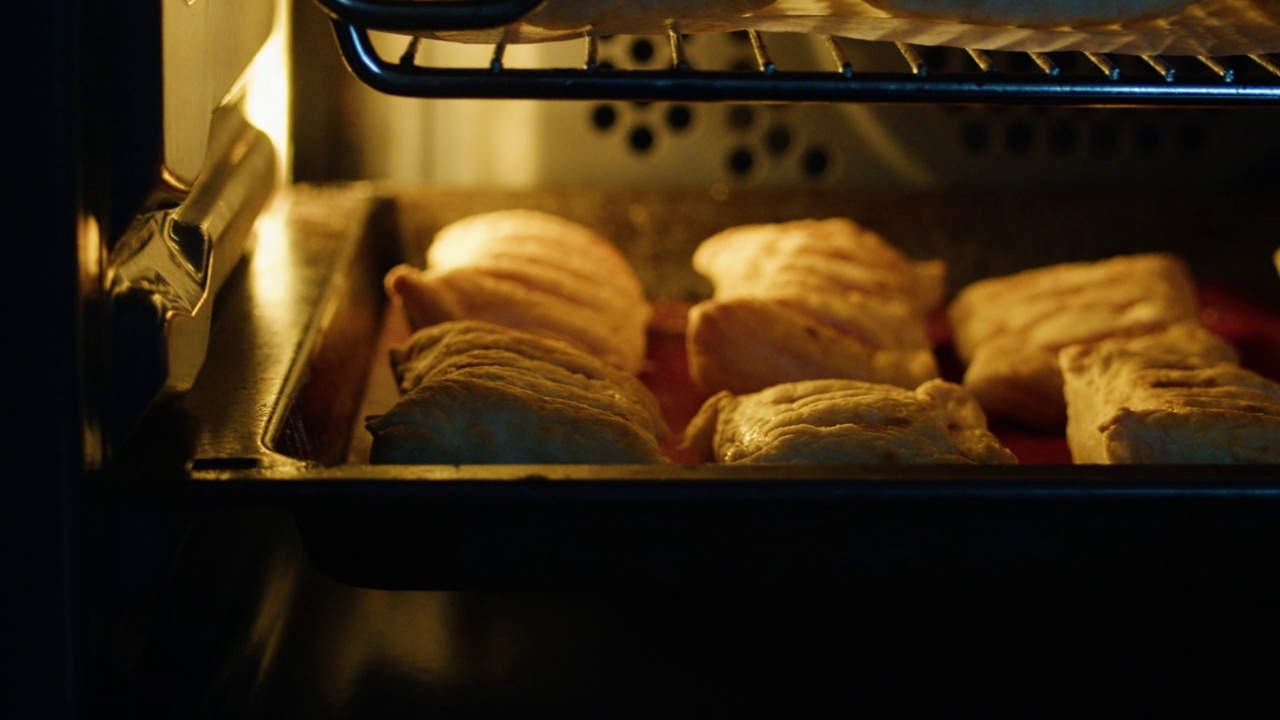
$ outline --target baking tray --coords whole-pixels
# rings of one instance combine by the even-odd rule
[[[382,291],[382,275],[395,263],[420,260],[432,232],[450,221],[485,210],[525,206],[565,215],[618,240],[659,305],[648,374],[676,432],[701,400],[680,375],[682,309],[711,290],[687,265],[697,241],[731,224],[845,215],[877,230],[912,257],[947,259],[953,290],[974,279],[1053,262],[1156,249],[1179,251],[1196,271],[1210,325],[1237,342],[1247,363],[1275,377],[1280,357],[1280,281],[1271,262],[1280,210],[1262,194],[920,193],[857,191],[546,189],[535,191],[444,190],[360,183],[293,187],[260,225],[255,249],[218,298],[210,351],[195,388],[147,417],[121,459],[123,486],[174,502],[282,505],[292,509],[305,547],[315,567],[345,584],[396,589],[585,587],[770,583],[853,585],[1005,579],[1072,581],[1269,578],[1280,557],[1280,545],[1269,541],[1280,518],[1280,468],[1273,466],[1084,467],[1068,465],[1062,438],[994,427],[1024,462],[1018,467],[911,466],[700,467],[681,460],[662,466],[397,466],[368,464],[363,419],[395,401],[385,349],[406,332]],[[943,371],[957,373],[941,323],[935,323]]]

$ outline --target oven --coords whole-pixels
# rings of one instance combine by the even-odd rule
[[[698,242],[732,225],[843,215],[875,229],[913,258],[944,258],[950,294],[976,280],[1047,264],[1149,251],[1177,252],[1193,271],[1206,322],[1234,343],[1245,365],[1280,380],[1280,123],[1280,20],[1266,3],[1201,0],[1188,11],[1209,30],[1149,22],[1092,33],[1014,32],[943,22],[894,24],[864,3],[781,3],[791,14],[610,17],[609,21],[540,25],[534,0],[165,1],[123,11],[67,1],[44,9],[59,53],[33,85],[50,118],[26,132],[36,140],[38,290],[19,310],[53,347],[14,353],[25,377],[46,377],[20,440],[12,510],[22,627],[13,646],[32,680],[15,684],[15,708],[42,716],[357,717],[550,711],[656,714],[866,706],[893,680],[934,681],[948,693],[893,701],[953,709],[1009,702],[993,683],[1034,684],[1069,706],[1092,707],[1102,687],[1151,707],[1176,707],[1184,689],[1264,690],[1276,671],[1280,482],[1275,465],[1072,465],[1062,436],[993,425],[1019,465],[374,465],[364,421],[396,401],[388,351],[409,333],[382,285],[390,267],[420,261],[434,232],[471,214],[518,207],[561,214],[617,240],[656,305],[646,380],[679,430],[705,399],[685,378],[684,313],[711,290],[689,264]],[[834,23],[822,13],[863,6],[862,26]],[[940,351],[943,373],[961,371]]]

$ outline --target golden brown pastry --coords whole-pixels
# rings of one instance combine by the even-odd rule
[[[927,330],[926,315],[945,295],[945,266],[939,261],[913,263],[877,234],[845,218],[736,226],[706,239],[693,254],[693,267],[714,284],[714,297],[693,307],[688,317],[687,346],[691,378],[705,392],[749,393],[782,382],[838,376],[913,387],[938,374]]]
[[[644,364],[647,325],[653,311],[634,269],[617,247],[588,228],[554,215],[530,210],[505,210],[468,217],[439,230],[427,252],[425,271],[405,264],[392,269],[384,279],[389,295],[402,306],[412,330],[448,320],[477,319],[569,342],[613,365],[629,372],[638,372]]]
[[[1063,26],[1078,27],[1145,20],[1175,14],[1191,4],[1192,0],[866,0],[871,4],[900,17],[913,17],[994,25],[1005,25],[1025,27],[1052,27]]]
[[[1062,430],[1067,419],[1057,352],[1068,345],[1093,342],[1109,338],[1150,334],[1181,324],[1198,324],[1198,301],[1192,280],[1180,258],[1164,252],[1121,256],[1099,261],[1058,264],[976,282],[962,289],[947,309],[957,354],[966,367],[963,383],[972,392],[989,416],[1007,418],[1046,430]]]
[[[936,360],[930,348],[888,349],[876,347],[825,323],[802,311],[773,300],[742,298],[733,300],[702,302],[690,309],[686,340],[691,375],[700,388],[709,393],[723,390],[739,394],[753,392],[779,383],[818,378],[868,378],[902,387],[910,387],[937,375]]]
[[[667,432],[658,402],[646,386],[634,375],[608,365],[567,344],[480,321],[453,321],[418,330],[403,344],[391,350],[392,369],[400,391],[405,394],[433,379],[463,376],[512,383],[537,393],[585,403],[621,416],[661,439]]]
[[[664,462],[658,443],[668,433],[655,398],[638,379],[564,342],[479,321],[454,321],[423,328],[392,352],[393,371],[404,397],[383,415],[370,418],[365,425],[373,437],[371,461],[377,463],[461,464],[466,463],[605,463],[643,464]]]
[[[1210,352],[1187,352],[1187,338],[1171,337],[1176,331],[1133,340],[1123,338],[1064,348],[1060,354],[1068,416],[1067,443],[1075,463],[1263,463],[1280,461],[1280,384],[1237,365],[1232,350],[1214,349],[1212,338],[1201,345]]]
[[[625,27],[629,23],[644,23],[695,18],[704,16],[719,17],[735,17],[772,4],[776,0],[718,0],[714,2],[690,2],[686,0],[550,0],[528,15],[524,21],[538,27],[571,29],[591,26],[608,28]]]
[[[892,464],[939,463],[1017,463],[1016,457],[989,432],[983,412],[964,387],[938,379],[929,380],[914,391],[886,384],[843,379],[791,382],[742,396],[722,391],[706,401],[689,425],[684,442],[685,448],[698,454],[705,462],[730,463]]]

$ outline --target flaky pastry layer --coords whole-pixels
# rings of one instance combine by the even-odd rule
[[[707,462],[770,464],[806,463],[820,464],[1017,463],[1015,456],[988,431],[983,411],[962,386],[934,378],[914,390],[878,383],[841,379],[790,382],[740,396],[724,391],[708,399],[688,426],[684,444]]]
[[[1060,354],[1068,416],[1067,441],[1075,463],[1259,463],[1280,461],[1280,384],[1236,364],[1234,350],[1215,348],[1211,340],[1203,343],[1200,351],[1189,350],[1186,340],[1169,339],[1170,332],[1134,341],[1121,339],[1064,348]]]

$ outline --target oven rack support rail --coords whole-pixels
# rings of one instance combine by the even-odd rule
[[[584,33],[584,60],[578,67],[525,69],[504,66],[505,42],[495,45],[487,68],[424,67],[415,63],[421,37],[407,36],[405,50],[395,59],[384,58],[375,46],[369,30],[405,33],[500,26],[518,19],[539,0],[459,0],[445,3],[378,0],[317,0],[331,16],[335,39],[348,68],[365,84],[385,94],[408,97],[493,99],[776,102],[824,102],[926,104],[949,103],[1097,106],[1280,106],[1280,63],[1270,55],[1182,58],[1142,55],[1138,70],[1122,71],[1114,57],[1087,52],[1086,72],[1067,72],[1047,53],[1027,53],[1035,73],[1001,72],[988,53],[973,48],[966,51],[973,64],[969,71],[934,73],[915,46],[896,42],[904,63],[900,72],[860,72],[847,57],[837,37],[821,36],[830,56],[830,71],[797,71],[782,69],[772,61],[764,36],[748,30],[757,63],[753,72],[696,70],[688,61],[679,27],[667,28],[670,60],[666,69],[619,70],[598,62],[598,37]],[[1180,73],[1177,63],[1192,62],[1198,72]]]

